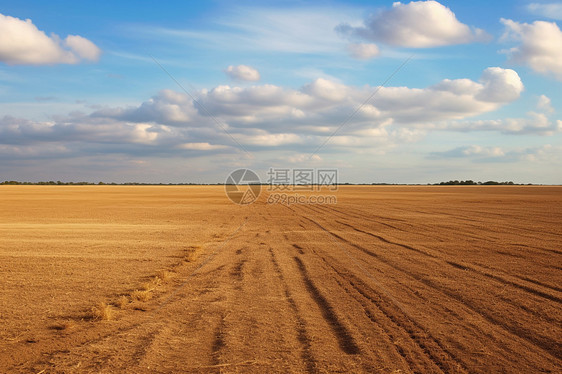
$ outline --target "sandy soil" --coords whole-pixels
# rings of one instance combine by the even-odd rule
[[[1,186],[0,197],[0,372],[38,373],[306,372],[455,373],[503,373],[562,372],[562,187],[339,187],[337,205],[267,205],[267,193],[251,206],[235,206],[224,195],[223,187],[25,186]],[[92,307],[114,313],[107,321]]]

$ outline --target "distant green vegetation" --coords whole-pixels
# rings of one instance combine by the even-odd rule
[[[433,185],[515,185],[515,183],[511,181],[500,182],[494,181],[479,182],[475,182],[471,180],[462,181],[456,180],[450,180],[452,181],[436,183]]]
[[[54,181],[42,182],[44,181],[38,182],[29,182],[9,181],[5,181],[0,183],[0,184],[5,185],[92,185],[95,183],[85,182],[63,182],[59,181],[55,182]],[[102,184],[102,182],[99,183]]]
[[[88,182],[72,182],[50,181],[46,182],[42,181],[38,182],[29,182],[9,181],[0,182],[0,185],[61,185],[77,186],[84,185],[199,185],[194,183],[170,183],[166,184],[160,183],[138,183],[134,182],[120,183],[108,183],[100,182],[96,183]]]
[[[50,181],[46,182],[42,181],[38,182],[5,181],[0,183],[0,185],[55,185],[70,186],[93,185],[112,185],[135,186],[135,185],[144,186],[177,185],[177,186],[188,185],[223,185],[223,183],[139,183],[135,182],[117,183],[110,183],[100,182],[96,183],[88,182],[72,182]],[[518,184],[511,181],[499,182],[495,181],[477,182],[470,180],[452,180],[447,182],[433,183],[433,185],[524,185],[522,184]],[[389,186],[394,185],[407,185],[409,184],[391,183],[372,183],[368,184],[342,183],[338,185],[385,185]],[[428,185],[432,185],[429,182]],[[267,184],[262,184],[263,185],[269,185]],[[533,185],[529,183],[528,185]]]

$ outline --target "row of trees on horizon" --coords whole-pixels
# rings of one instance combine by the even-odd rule
[[[42,181],[38,182],[5,181],[0,183],[0,185],[69,185],[73,186],[88,185],[221,185],[224,183],[211,183],[207,184],[201,183],[140,183],[136,182],[116,183],[106,183],[101,181],[97,183],[87,182],[72,182],[50,181],[46,182]],[[511,181],[500,182],[496,181],[476,182],[472,180],[451,180],[446,182],[432,183],[434,184],[428,183],[428,185],[525,185],[523,184],[518,184]],[[404,185],[406,184],[386,183],[365,183],[361,184],[345,183],[340,183],[340,185]],[[532,185],[531,183],[526,185]]]

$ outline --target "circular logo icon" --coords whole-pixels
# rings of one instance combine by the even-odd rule
[[[225,190],[228,197],[234,203],[241,205],[248,205],[254,202],[258,197],[261,191],[261,183],[257,174],[249,169],[237,169],[229,174],[225,183]]]

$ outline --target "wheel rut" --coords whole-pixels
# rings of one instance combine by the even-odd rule
[[[270,257],[275,271],[282,283],[284,294],[289,304],[296,321],[297,338],[301,346],[301,357],[305,364],[307,374],[308,373],[317,373],[317,363],[311,349],[311,339],[307,331],[306,322],[300,312],[286,281],[283,273],[272,248],[269,248]]]
[[[348,328],[343,324],[330,303],[322,294],[311,279],[306,267],[300,258],[295,256],[293,258],[301,274],[304,283],[313,300],[314,300],[320,309],[323,316],[332,329],[343,352],[354,355],[359,354],[360,350]]]
[[[334,237],[370,256],[378,259],[398,271],[403,273],[430,288],[462,304],[476,314],[482,317],[488,322],[516,336],[541,349],[555,359],[562,356],[562,343],[545,336],[538,336],[528,329],[518,325],[516,321],[503,320],[499,318],[473,301],[465,298],[453,291],[442,287],[434,281],[423,276],[414,273],[409,270],[390,261],[357,244],[350,241],[337,234],[332,231],[325,228],[316,221],[306,216],[300,216],[306,219]]]

